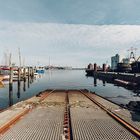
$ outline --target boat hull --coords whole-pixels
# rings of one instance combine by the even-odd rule
[[[135,73],[140,73],[140,62],[135,62],[131,64],[132,68],[132,72]]]

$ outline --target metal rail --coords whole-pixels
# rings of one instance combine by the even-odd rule
[[[44,100],[46,99],[44,98],[47,98],[50,94],[54,92],[56,90],[51,90],[50,92],[40,97],[42,98],[38,101],[41,102]]]
[[[94,98],[89,95],[88,95],[81,90],[80,91],[80,92],[93,102],[103,110],[109,114],[109,115],[123,126],[132,133],[139,138],[140,138],[140,130],[139,130],[133,126],[129,123],[125,121],[125,120],[121,118],[116,114],[110,110],[108,109],[100,103],[95,100]]]
[[[27,109],[25,109],[19,113],[14,117],[12,118],[6,123],[1,126],[0,127],[0,134],[2,134],[6,132],[10,127],[11,125],[16,124],[16,121],[17,123],[20,119],[22,117],[28,113],[30,112],[28,111],[31,111],[34,107],[32,103],[30,108],[29,106]],[[42,95],[40,100],[38,101],[41,102],[46,98],[53,92],[55,91],[53,90],[51,91],[47,94]],[[6,109],[7,110],[10,108]]]
[[[68,95],[68,91],[66,91],[65,104],[64,118],[63,129],[64,140],[72,140],[73,139],[72,136],[71,121],[70,114],[69,99]]]

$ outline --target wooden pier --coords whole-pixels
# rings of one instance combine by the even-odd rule
[[[37,96],[22,102],[16,104],[4,111],[0,113],[0,135],[1,133],[0,139],[3,140],[20,140],[18,139],[27,140],[72,140],[109,140],[107,139],[114,140],[121,140],[119,139],[128,140],[136,140],[140,138],[140,124],[138,121],[134,121],[131,112],[98,96],[94,93],[90,93],[89,91],[85,90],[47,90],[40,93]]]

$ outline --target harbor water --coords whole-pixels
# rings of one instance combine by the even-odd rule
[[[87,77],[85,71],[83,70],[46,70],[44,74],[37,75],[34,79],[26,79],[26,81],[21,81],[19,84],[16,80],[13,84],[13,88],[11,92],[11,90],[9,90],[9,85],[7,82],[3,82],[4,85],[0,88],[0,109],[3,109],[23,100],[25,100],[37,94],[42,91],[46,90],[47,89],[87,89],[90,91],[95,92],[99,95],[104,97],[118,104],[122,104],[125,105],[129,103],[131,101],[140,101],[140,97],[139,95],[140,91],[138,88],[137,90],[131,89],[131,90],[124,87],[119,86],[112,83],[108,83],[105,81],[100,80],[92,77]]]

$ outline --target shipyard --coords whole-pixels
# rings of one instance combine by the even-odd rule
[[[140,46],[140,20],[139,16],[140,10],[140,1],[122,0],[113,1],[111,0],[106,1],[92,0],[72,0],[68,1],[64,0],[60,1],[56,0],[27,0],[21,1],[16,0],[1,1],[0,7],[0,140],[140,140]]]

